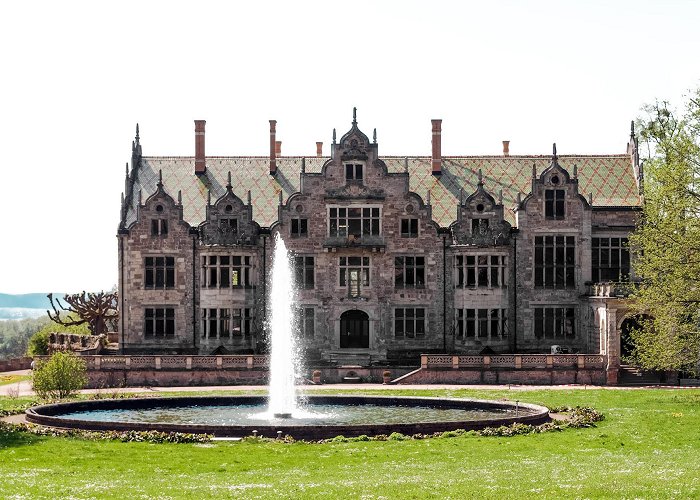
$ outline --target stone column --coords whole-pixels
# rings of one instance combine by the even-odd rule
[[[606,376],[608,385],[616,385],[618,382],[618,375],[620,364],[620,334],[617,325],[617,309],[606,308],[606,342],[605,346],[607,357]]]

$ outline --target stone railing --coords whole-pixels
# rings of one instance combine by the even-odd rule
[[[603,369],[606,364],[606,356],[598,354],[560,354],[556,355],[542,354],[518,354],[496,355],[466,355],[422,354],[421,359],[421,369],[432,369],[436,368],[443,369],[447,368],[456,369],[470,368],[475,369],[525,369],[550,368]]]
[[[634,282],[602,282],[600,283],[593,283],[588,285],[588,295],[594,297],[603,297],[624,298],[629,297],[632,292],[640,285]]]
[[[88,371],[113,370],[240,370],[268,369],[268,355],[231,355],[209,356],[159,355],[113,355],[111,356],[81,356],[86,363]],[[42,356],[36,359],[49,358]]]

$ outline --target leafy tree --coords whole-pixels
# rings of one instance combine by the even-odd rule
[[[648,315],[649,319],[642,321],[641,329],[631,332],[635,347],[631,358],[646,369],[679,370],[698,374],[700,370],[700,117],[700,88],[689,97],[684,111],[679,114],[674,112],[666,101],[644,107],[646,116],[639,121],[641,138],[647,157],[643,164],[645,174],[643,215],[634,234],[629,239],[634,258],[635,273],[643,280],[633,294],[634,303],[640,314]]]
[[[77,391],[85,387],[87,383],[86,368],[85,362],[77,356],[69,352],[58,352],[52,355],[50,359],[36,363],[32,375],[33,387],[39,398],[52,400],[65,398],[71,396]]]

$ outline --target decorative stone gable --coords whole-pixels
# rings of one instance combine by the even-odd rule
[[[200,225],[200,240],[205,245],[256,245],[260,227],[252,219],[252,206],[249,201],[247,205],[237,196],[233,192],[230,171],[225,193],[212,205],[211,200],[210,192],[206,210],[206,221]]]
[[[460,245],[487,246],[496,246],[507,245],[510,241],[510,224],[504,220],[504,208],[500,194],[498,203],[492,195],[485,190],[481,171],[479,169],[477,190],[463,200],[463,192],[460,198],[460,204],[458,208],[457,221],[452,227],[453,243]]]

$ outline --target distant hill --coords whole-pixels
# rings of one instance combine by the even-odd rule
[[[47,293],[11,294],[0,293],[0,308],[19,308],[42,309],[50,309],[50,303],[47,297]],[[54,297],[62,298],[65,295],[62,293],[54,293]]]

